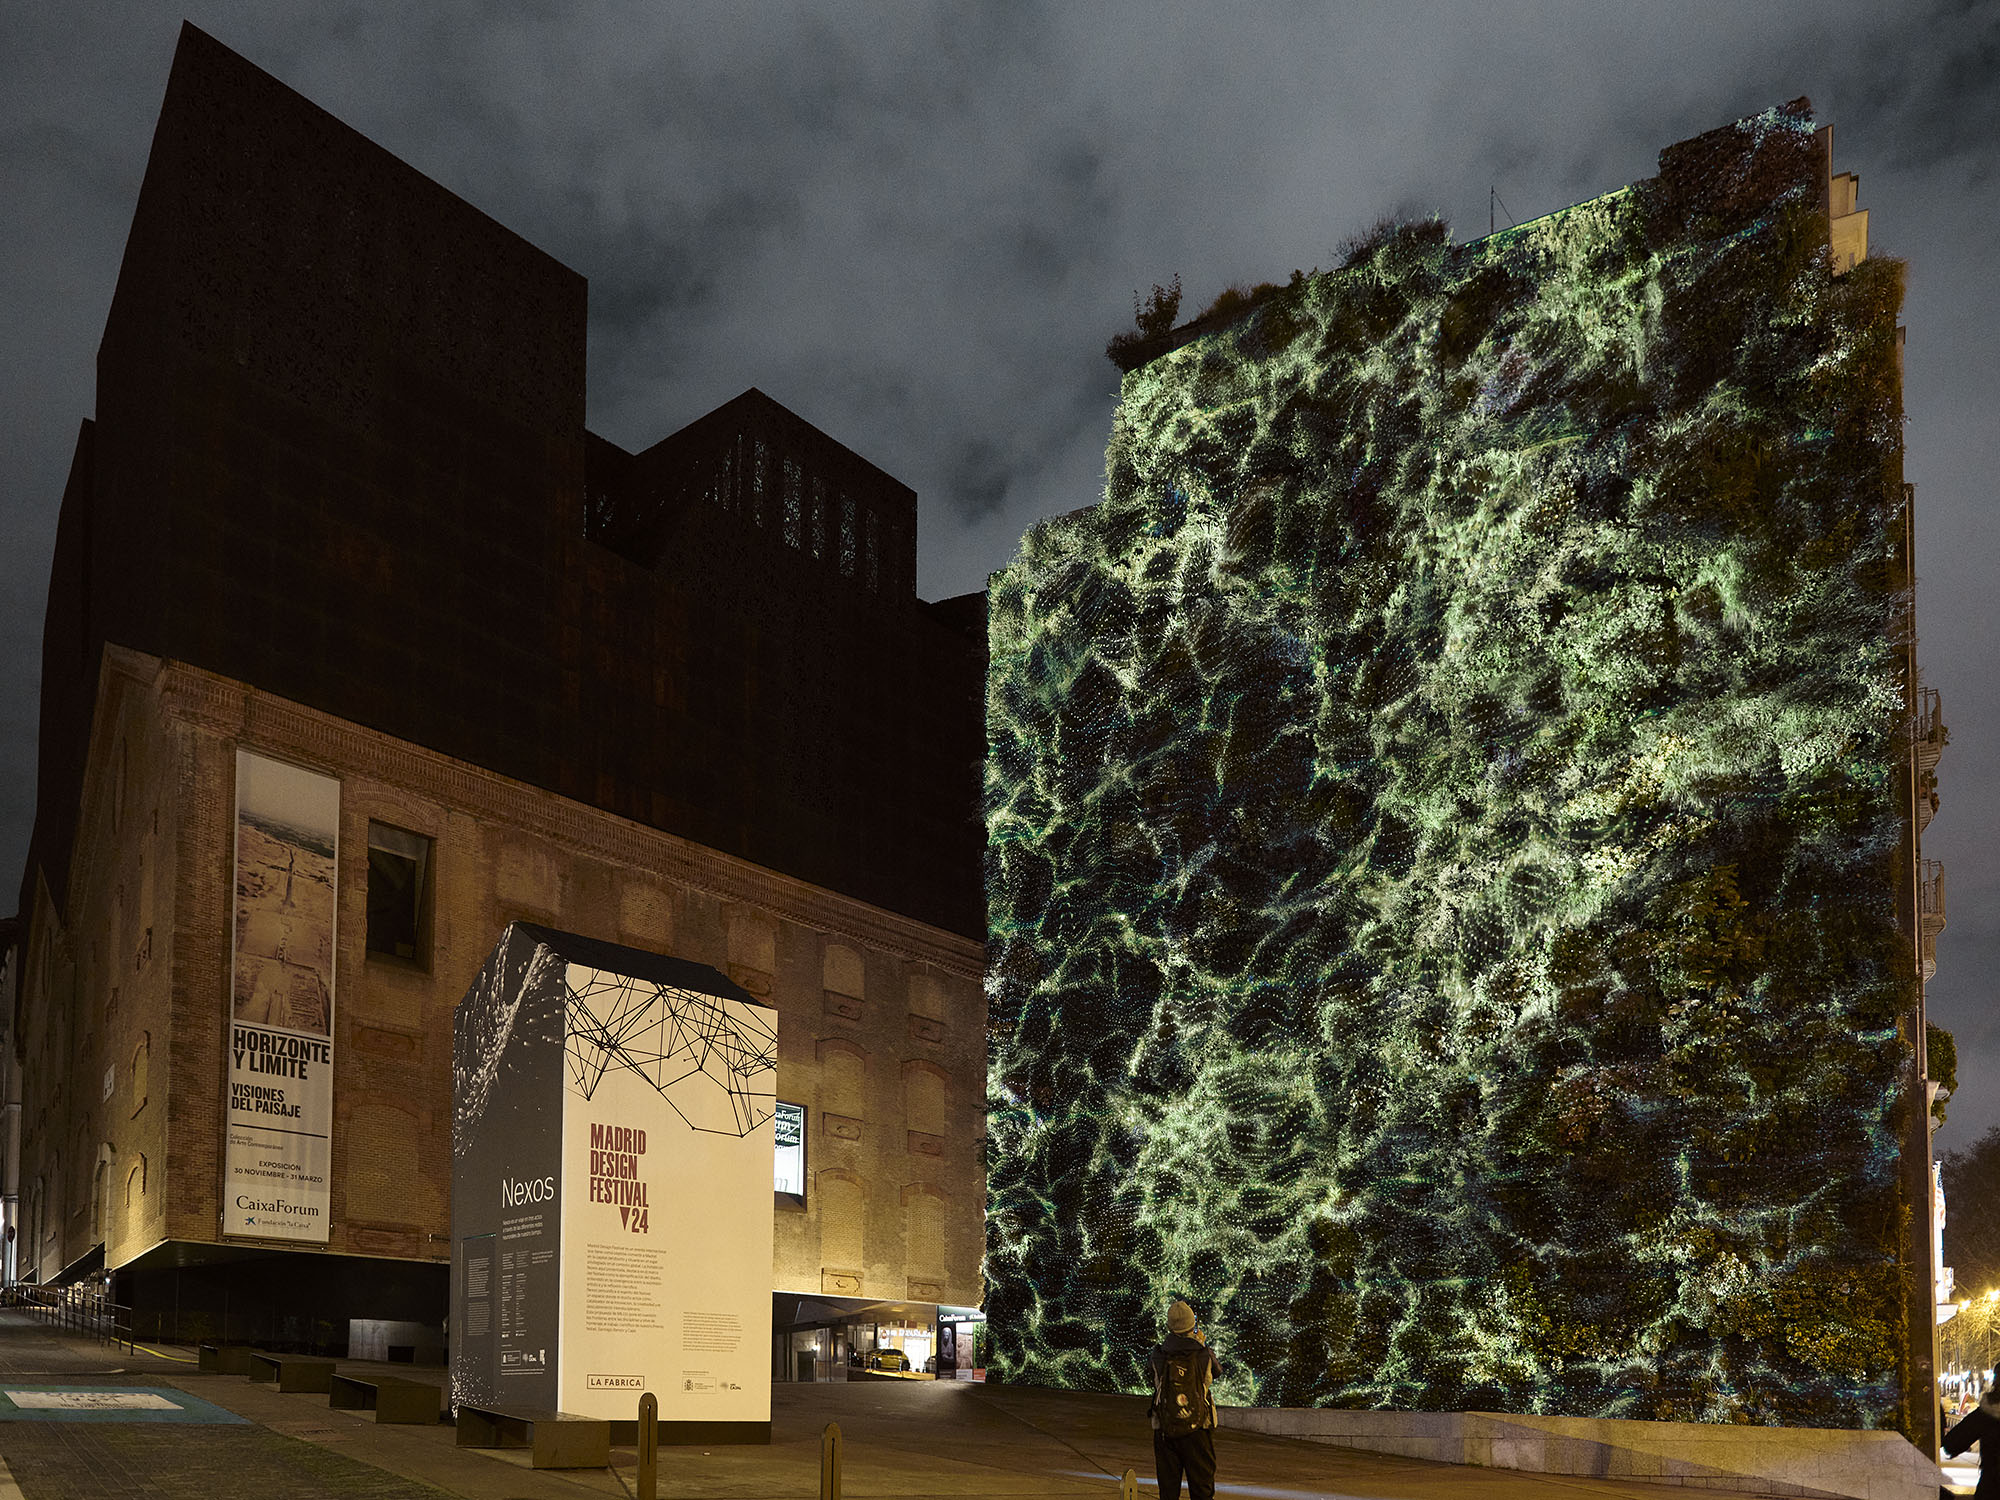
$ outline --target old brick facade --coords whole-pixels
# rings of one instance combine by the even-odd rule
[[[104,1259],[142,1302],[193,1299],[212,1323],[226,1282],[238,1331],[284,1337],[349,1316],[437,1318],[448,1250],[451,1010],[505,923],[518,918],[709,963],[780,1007],[780,1097],[810,1110],[805,1202],[776,1202],[776,1289],[974,1304],[983,1232],[983,1021],[978,780],[983,623],[977,600],[928,605],[915,596],[915,495],[754,390],[649,450],[631,455],[583,430],[583,280],[190,27],[178,52],[100,357],[97,416],[84,424],[62,510],[46,620],[38,820],[22,893],[15,1048],[23,1066],[23,1273],[47,1280]],[[237,749],[333,775],[340,783],[332,1234],[325,1252],[225,1240],[218,1219]],[[413,961],[366,950],[370,821],[434,841],[425,953]]]
[[[107,654],[81,828],[92,855],[73,864],[71,925],[37,903],[22,1043],[29,1076],[54,1084],[31,1091],[27,1259],[47,1277],[100,1241],[114,1268],[156,1253],[163,1240],[188,1247],[217,1240],[235,750],[240,745],[336,776],[342,784],[332,1253],[442,1262],[448,1255],[451,1012],[506,921],[524,919],[711,964],[780,1009],[779,1097],[809,1109],[806,1202],[777,1204],[774,1287],[877,1298],[976,1303],[980,1292],[984,1035],[979,944],[189,667],[113,647]],[[438,882],[425,964],[365,951],[368,821],[376,818],[433,838]]]

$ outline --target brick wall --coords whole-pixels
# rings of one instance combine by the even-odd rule
[[[519,918],[708,963],[779,1008],[779,1096],[809,1108],[807,1202],[778,1208],[772,1284],[781,1289],[977,1303],[983,1242],[984,1005],[978,944],[178,663],[109,651],[85,797],[92,857],[74,866],[75,1021],[90,1039],[67,1065],[60,1054],[65,1005],[54,997],[33,1011],[43,1047],[29,1097],[93,1098],[107,1057],[128,1060],[142,1034],[152,1038],[144,1109],[81,1107],[30,1126],[31,1151],[53,1148],[64,1127],[114,1139],[121,1171],[146,1156],[146,1187],[108,1242],[114,1266],[159,1239],[217,1240],[236,748],[240,745],[341,780],[332,1251],[416,1259],[448,1257],[451,1014],[506,921]],[[429,961],[422,965],[366,952],[367,835],[372,818],[434,839]],[[111,1021],[89,1025],[87,998],[136,961]],[[121,833],[100,842],[122,740],[129,758]],[[87,1214],[64,1240],[66,1257],[88,1248]],[[29,954],[29,983],[55,978]],[[130,913],[111,914],[122,888]]]
[[[27,924],[20,1015],[25,1063],[22,1175],[31,1222],[23,1227],[22,1267],[46,1280],[102,1239],[114,1264],[166,1236],[168,1107],[176,876],[171,832],[180,817],[178,750],[145,682],[107,662],[83,784],[80,853],[72,868],[70,923],[63,924],[45,890],[39,891]]]

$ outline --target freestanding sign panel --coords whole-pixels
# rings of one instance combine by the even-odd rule
[[[709,1441],[768,1439],[775,1011],[704,966],[517,923],[508,928],[457,1010],[454,1029],[453,1404],[533,1405],[588,1416],[631,1419],[642,1391],[657,1395],[664,1432]]]
[[[333,1117],[333,1022],[339,795],[338,780],[238,749],[237,760],[232,963],[224,1160],[223,1229],[226,1235],[325,1243],[330,1233],[331,1134]]]

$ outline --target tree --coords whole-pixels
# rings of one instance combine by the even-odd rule
[[[1943,1152],[1940,1157],[1947,1209],[1944,1233],[1944,1259],[1953,1269],[1959,1296],[1976,1296],[2000,1286],[2000,1126],[1994,1126],[1963,1150]]]
[[[1150,298],[1144,298],[1134,290],[1135,330],[1115,334],[1106,346],[1107,357],[1122,370],[1130,370],[1150,356],[1141,353],[1171,333],[1178,314],[1182,296],[1180,277],[1176,271],[1169,286],[1153,285]]]
[[[1154,285],[1149,299],[1142,301],[1138,292],[1134,292],[1135,322],[1142,338],[1160,337],[1171,331],[1177,316],[1182,297],[1181,279],[1176,271],[1169,286]]]
[[[1951,1032],[1931,1022],[1926,1022],[1926,1067],[1928,1076],[1938,1085],[1938,1092],[1930,1110],[1940,1126],[1946,1119],[1946,1106],[1957,1087],[1955,1040]]]

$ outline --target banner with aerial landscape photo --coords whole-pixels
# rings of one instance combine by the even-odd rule
[[[223,1194],[223,1233],[236,1237],[322,1242],[329,1240],[333,1059],[332,1051],[339,798],[338,780],[238,749],[237,762],[232,956]]]

